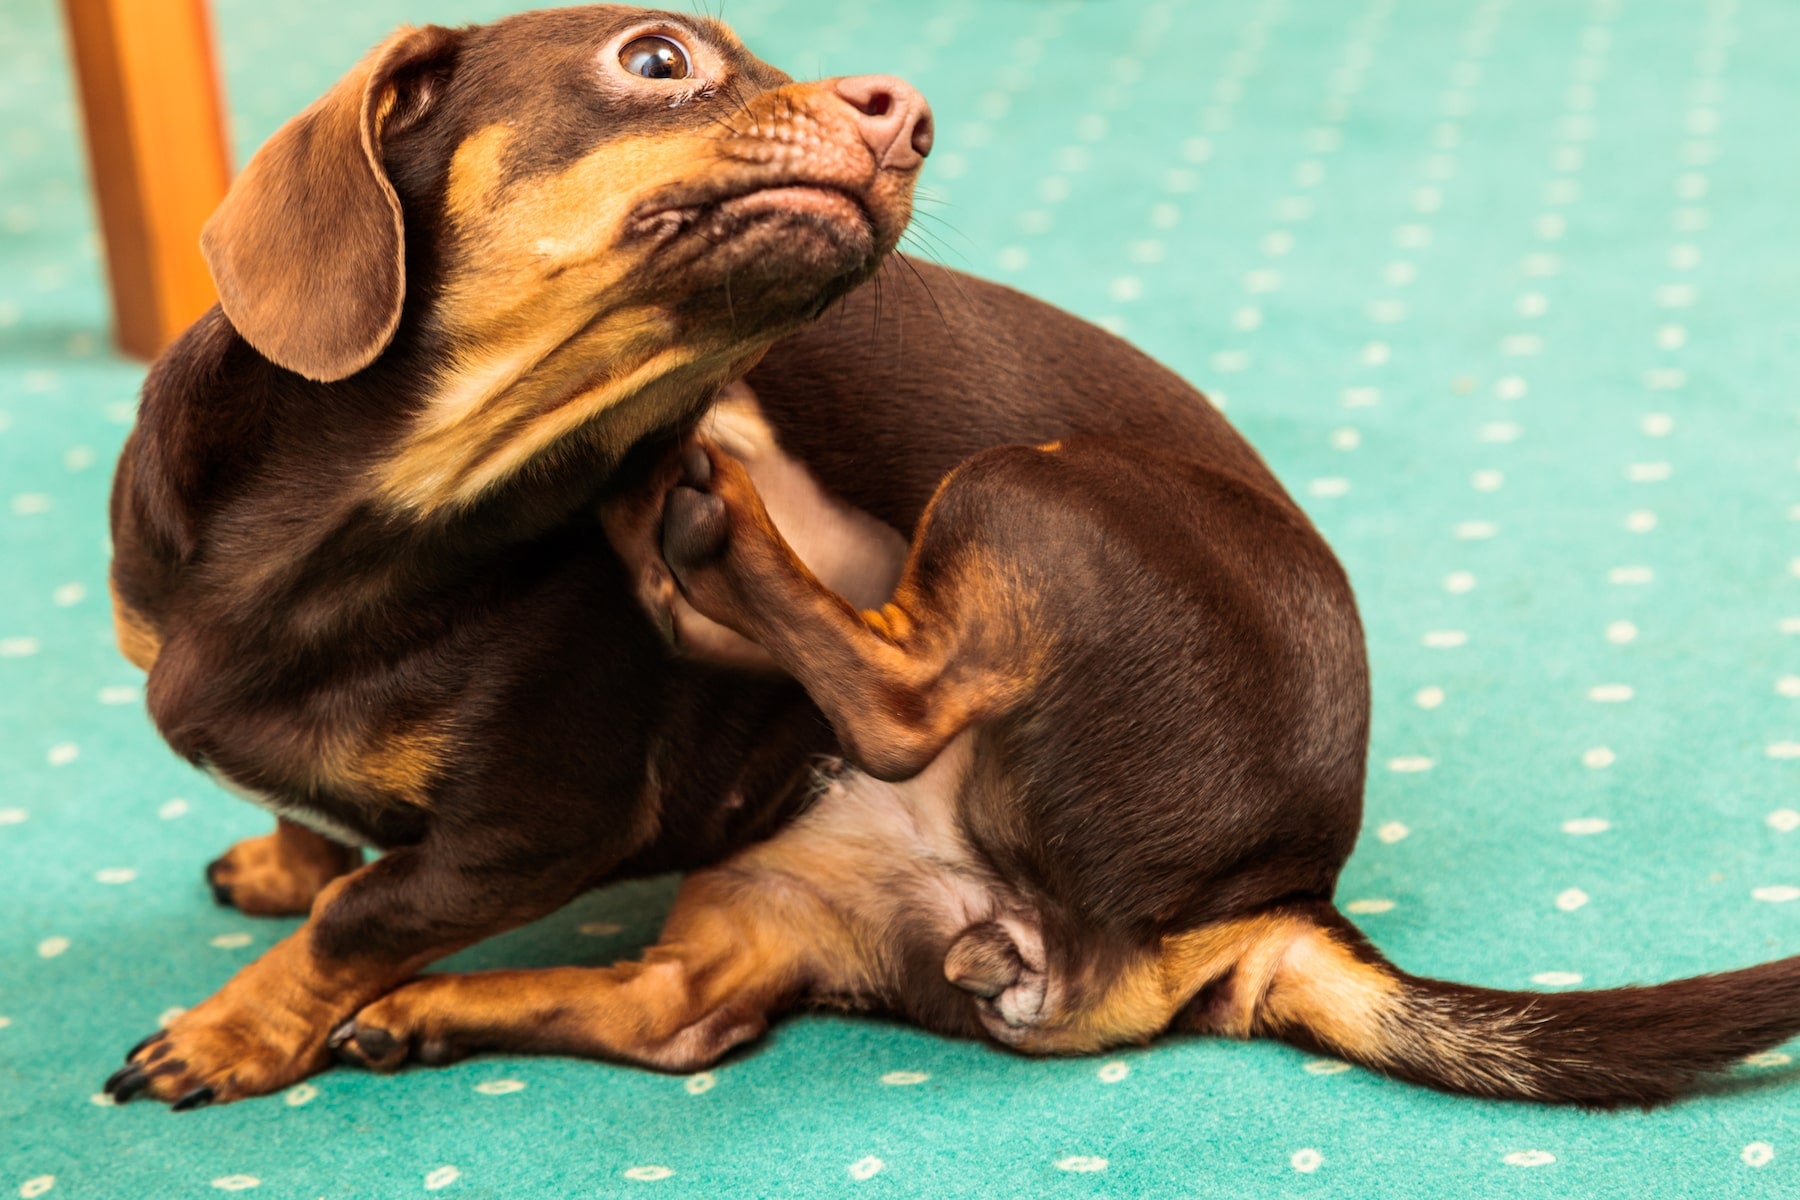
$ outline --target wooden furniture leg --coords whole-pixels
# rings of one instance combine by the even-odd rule
[[[224,194],[230,175],[223,107],[212,47],[211,24],[206,0],[64,0],[84,116],[93,183],[105,244],[118,343],[126,353],[151,358],[217,300],[198,247],[200,228]]]

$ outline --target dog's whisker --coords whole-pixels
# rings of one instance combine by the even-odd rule
[[[893,257],[911,273],[930,301],[933,309],[947,334],[954,338],[956,334],[956,330],[944,312],[929,284],[920,270],[906,255],[896,252]]]

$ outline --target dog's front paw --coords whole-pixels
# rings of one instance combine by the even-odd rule
[[[206,868],[206,876],[216,902],[252,915],[267,916],[306,915],[324,885],[360,865],[361,852],[302,829],[283,828],[274,833],[242,840]]]
[[[103,1091],[121,1104],[140,1094],[168,1102],[177,1112],[273,1092],[314,1074],[329,1062],[324,1031],[298,1027],[281,1012],[258,1012],[220,1005],[217,997],[177,1017],[168,1027],[144,1040],[127,1053],[127,1062],[106,1081]]]

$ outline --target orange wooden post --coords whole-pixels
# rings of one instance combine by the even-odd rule
[[[64,0],[84,113],[92,177],[105,243],[118,342],[127,353],[151,358],[217,300],[198,247],[199,229],[223,196],[231,174],[206,0]]]

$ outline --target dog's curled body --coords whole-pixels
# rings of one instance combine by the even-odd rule
[[[1651,1102],[1800,1028],[1800,959],[1651,989],[1531,997],[1414,979],[1385,962],[1329,905],[1360,822],[1370,700],[1361,630],[1343,569],[1261,460],[1194,388],[1113,336],[1010,289],[892,257],[932,128],[922,98],[885,76],[798,85],[749,55],[717,22],[598,5],[530,14],[467,30],[401,30],[258,152],[204,241],[223,298],[153,368],[115,480],[113,581],[121,649],[148,672],[149,710],[172,747],[284,817],[274,840],[234,850],[211,871],[220,899],[263,911],[311,909],[302,928],[132,1053],[107,1090],[194,1105],[273,1091],[343,1056],[382,1068],[490,1048],[609,1056],[675,1070],[709,1063],[797,1003],[889,1008],[930,1027],[1041,1053],[1084,1052],[1177,1028],[1286,1037],[1407,1078],[1477,1094],[1598,1103]],[[691,868],[659,946],[611,968],[412,977],[436,957],[544,913],[606,879]],[[384,850],[368,866],[308,828]]]
[[[1656,1102],[1800,1027],[1800,959],[1656,987],[1553,994],[1503,992],[1417,978],[1392,967],[1330,904],[1360,821],[1369,699],[1361,631],[1344,573],[1296,507],[1202,397],[1125,345],[1008,290],[921,265],[919,276],[886,275],[879,323],[867,293],[777,347],[729,398],[732,431],[718,442],[745,451],[745,425],[763,422],[748,468],[716,447],[650,489],[670,492],[659,537],[678,586],[647,591],[735,631],[803,682],[832,724],[846,759],[819,774],[811,803],[775,834],[688,878],[660,943],[639,963],[604,969],[427,977],[359,1013],[348,1048],[375,1066],[448,1059],[485,1048],[599,1055],[684,1071],[709,1064],[795,1003],[885,1009],[944,1033],[986,1037],[1027,1053],[1078,1053],[1147,1040],[1169,1029],[1288,1039],[1403,1078],[1477,1095],[1605,1105]],[[912,536],[909,557],[887,604],[845,605],[784,542],[755,492],[772,454]],[[1023,326],[1105,368],[1074,392],[1059,387],[1068,364],[987,332]],[[996,444],[968,452],[946,400],[969,408]],[[878,448],[894,446],[902,488],[883,501]],[[892,348],[930,338],[932,354],[908,365]],[[809,375],[833,357],[843,365],[830,382]]]

